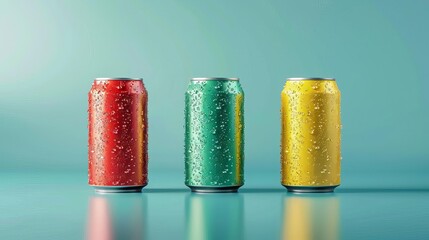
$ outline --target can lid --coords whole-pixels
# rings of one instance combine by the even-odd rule
[[[239,78],[232,78],[216,77],[199,77],[195,78],[192,78],[191,81],[207,81],[211,80],[224,81],[239,81]]]
[[[118,77],[116,78],[97,78],[94,80],[99,81],[107,81],[111,80],[109,81],[114,80],[122,81],[135,80],[142,80],[142,78],[130,78]]]
[[[301,77],[299,78],[287,78],[287,81],[303,81],[307,80],[324,81],[335,81],[335,78],[328,78],[312,77],[304,78],[306,77]]]

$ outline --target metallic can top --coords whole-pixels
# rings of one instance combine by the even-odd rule
[[[97,78],[94,80],[99,81],[113,81],[111,80],[123,81],[142,80],[142,78],[128,78],[119,77],[115,78]]]
[[[327,78],[313,77],[303,78],[305,77],[302,77],[298,78],[287,78],[287,81],[307,81],[305,80],[312,81],[335,81],[335,78]]]
[[[232,78],[216,77],[200,77],[196,78],[192,78],[191,81],[207,81],[211,80],[220,81],[239,81],[239,78]]]

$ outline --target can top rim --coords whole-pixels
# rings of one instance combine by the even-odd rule
[[[207,81],[211,80],[224,81],[239,81],[239,78],[233,78],[217,77],[199,77],[195,78],[192,78],[191,81]]]
[[[139,80],[144,80],[141,78],[130,78],[119,77],[115,78],[95,78],[96,81],[104,81],[113,80],[124,81]]]
[[[328,81],[335,81],[335,78],[327,78],[313,77],[304,78],[306,77],[300,77],[298,78],[287,78],[287,81],[303,81],[308,80],[323,81],[323,80]]]

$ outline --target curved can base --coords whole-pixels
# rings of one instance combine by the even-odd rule
[[[288,192],[299,193],[328,193],[333,192],[335,188],[339,186],[340,185],[330,186],[292,186],[282,185],[287,188]]]
[[[242,186],[236,186],[222,187],[218,187],[194,186],[188,186],[191,190],[192,192],[201,193],[234,193],[238,191],[238,189]]]
[[[130,193],[141,192],[143,187],[147,185],[142,185],[144,186],[93,186],[96,192],[101,193]]]

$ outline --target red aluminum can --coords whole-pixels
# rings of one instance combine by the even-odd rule
[[[141,78],[96,78],[88,95],[89,108],[88,109],[88,127],[89,131],[88,146],[88,178],[89,185],[95,187],[96,191],[103,192],[131,192],[140,191],[147,183],[147,167],[148,161],[147,142],[147,93]]]

